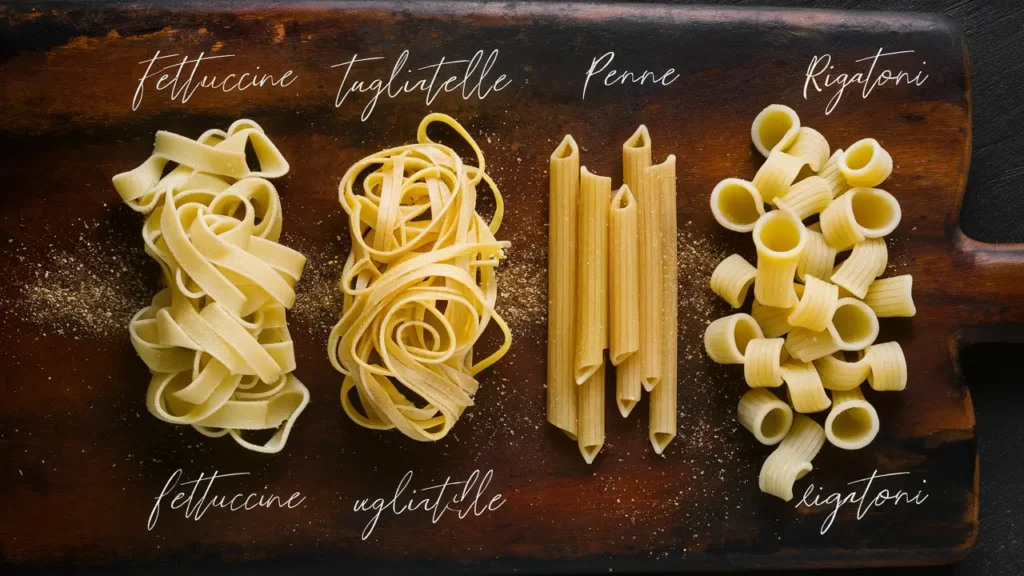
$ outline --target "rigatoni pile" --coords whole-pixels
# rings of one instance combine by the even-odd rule
[[[580,165],[579,148],[571,136],[566,136],[550,157],[549,302],[547,420],[577,441],[583,458],[591,464],[604,445],[605,349],[616,371],[616,405],[624,418],[632,412],[645,389],[651,393],[649,437],[656,452],[660,454],[676,435],[677,291],[675,156],[670,155],[662,164],[652,165],[651,143],[647,128],[641,125],[623,146],[623,185],[613,192],[610,178],[596,175]]]
[[[818,131],[802,126],[796,112],[783,105],[770,105],[756,117],[751,133],[754,145],[767,159],[751,182],[731,177],[717,184],[711,195],[711,209],[717,221],[731,231],[752,233],[757,256],[756,267],[736,253],[722,261],[711,276],[710,288],[734,308],[742,308],[752,285],[754,298],[750,314],[739,313],[711,322],[705,333],[705,350],[716,363],[744,365],[744,379],[751,389],[739,400],[739,422],[764,445],[779,445],[761,467],[760,490],[790,501],[794,482],[812,469],[811,462],[825,441],[847,450],[861,449],[873,440],[879,429],[879,417],[860,389],[865,379],[875,391],[903,391],[907,381],[907,363],[898,342],[876,344],[880,317],[914,317],[911,275],[879,279],[887,267],[888,255],[884,237],[895,229],[902,218],[899,204],[890,193],[877,188],[892,172],[892,159],[876,140],[868,138],[830,154],[828,142]],[[823,412],[831,407],[823,426],[801,414]],[[767,390],[785,385],[788,404]],[[817,216],[819,221],[805,227],[804,221]],[[850,254],[837,266],[836,261],[848,250]]]

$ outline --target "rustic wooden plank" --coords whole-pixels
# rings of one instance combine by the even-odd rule
[[[956,221],[969,163],[970,103],[965,44],[955,24],[937,17],[890,14],[679,8],[435,4],[224,8],[6,10],[0,25],[4,72],[2,144],[7,193],[0,200],[0,266],[12,280],[0,287],[4,373],[0,377],[0,450],[7,465],[0,503],[16,521],[0,526],[0,558],[17,565],[148,565],[273,559],[420,572],[510,572],[764,568],[940,563],[965,555],[977,532],[977,457],[973,410],[953,359],[960,342],[1005,335],[986,326],[1024,322],[1021,247],[996,248],[964,239]],[[876,510],[857,521],[848,506],[825,535],[818,534],[828,509],[795,508],[757,492],[756,472],[767,453],[735,425],[733,410],[744,388],[739,371],[711,364],[701,351],[704,323],[729,311],[704,286],[714,264],[732,250],[751,256],[749,241],[718,229],[707,208],[707,194],[726,176],[752,176],[761,160],[749,142],[749,123],[760,107],[777,101],[788,104],[837,145],[873,135],[891,151],[897,166],[887,186],[903,204],[904,222],[890,242],[891,272],[915,274],[916,319],[883,321],[883,337],[903,344],[911,371],[910,387],[900,396],[874,396],[884,428],[872,448],[852,454],[825,447],[808,480],[832,493],[873,471],[914,473],[892,486],[917,491],[927,479],[927,504]],[[191,135],[245,115],[261,123],[293,166],[279,184],[285,208],[285,240],[311,257],[291,321],[301,377],[314,396],[283,455],[266,457],[156,421],[142,407],[147,373],[119,327],[156,287],[155,272],[142,253],[136,216],[118,203],[108,178],[146,158],[157,128]],[[429,110],[445,111],[464,121],[478,139],[508,202],[509,216],[501,235],[514,243],[504,282],[503,308],[516,334],[513,353],[485,377],[476,405],[443,443],[424,445],[358,428],[345,418],[336,402],[340,379],[324,357],[326,329],[341,306],[331,289],[349,245],[335,187],[346,167],[371,151],[411,139],[419,119]],[[585,163],[601,174],[619,174],[618,144],[642,121],[651,128],[656,154],[679,156],[680,288],[680,435],[663,458],[650,454],[644,405],[630,421],[608,418],[608,444],[593,468],[582,463],[574,446],[543,423],[546,285],[546,158],[562,134],[570,131],[584,147]],[[482,100],[442,94],[428,107],[420,94],[382,99],[366,121],[359,120],[367,98],[334,107],[341,72],[329,68],[358,54],[388,58],[365,72],[384,76],[405,47],[415,67],[500,49],[493,73],[512,77],[509,87]],[[450,514],[436,524],[414,514],[382,518],[370,540],[359,539],[370,515],[351,511],[356,498],[387,497],[407,471],[414,470],[413,488],[466,477],[474,470],[495,470],[489,493],[501,492],[508,501],[498,512],[457,520]],[[199,92],[184,105],[151,88],[132,111],[135,84],[155,52],[236,54],[229,68],[212,64],[209,71],[293,71],[300,79],[287,88],[216,94]],[[145,522],[167,476],[180,467],[189,479],[211,471],[252,473],[224,489],[307,495],[299,509],[211,513],[197,523],[165,508],[153,532]],[[849,92],[830,115],[824,113],[829,95],[800,96],[810,57],[828,53],[845,68],[880,49],[914,50],[931,76],[923,86],[878,88],[867,100]],[[611,49],[622,67],[677,70],[682,78],[667,88],[591,88],[581,103],[582,75],[592,60]],[[93,310],[47,302],[45,270]],[[82,278],[102,290],[82,296]]]

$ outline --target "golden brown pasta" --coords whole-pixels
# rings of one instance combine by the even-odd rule
[[[675,156],[670,155],[663,163],[648,169],[645,176],[652,191],[657,189],[657,195],[660,200],[660,236],[666,240],[663,245],[663,258],[661,263],[663,307],[661,318],[661,327],[663,347],[661,357],[661,380],[650,393],[649,438],[656,454],[662,454],[677,433],[677,407],[678,297],[676,237],[677,233],[676,173]]]
[[[630,355],[639,349],[639,285],[638,272],[639,248],[637,243],[638,227],[638,217],[635,200],[627,185],[623,185],[612,199],[609,216],[609,252],[610,266],[609,289],[610,341],[610,360],[614,366],[618,366]]]
[[[593,174],[585,167],[581,167],[578,238],[577,289],[578,306],[577,311],[575,378],[577,385],[583,384],[604,362],[604,351],[608,345],[608,215],[611,197],[611,179]]]

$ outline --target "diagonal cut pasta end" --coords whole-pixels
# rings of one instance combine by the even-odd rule
[[[662,454],[669,443],[675,438],[676,433],[657,432],[650,434],[650,439],[653,447],[656,454]]]
[[[599,444],[581,445],[579,448],[582,455],[587,464],[592,464],[603,447],[603,442]]]
[[[617,405],[620,412],[623,418],[627,418],[638,402],[636,400],[624,399],[621,398],[617,400]]]

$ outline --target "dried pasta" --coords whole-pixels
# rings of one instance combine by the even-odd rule
[[[817,331],[796,327],[788,333],[785,342],[785,347],[790,356],[802,362],[810,362],[832,354],[840,350],[838,343],[830,330]]]
[[[831,402],[826,392],[819,375],[813,364],[793,361],[783,364],[780,370],[787,389],[787,393],[794,410],[800,413],[811,413],[823,411],[829,407]]]
[[[901,391],[905,389],[907,384],[907,366],[905,356],[899,344],[895,341],[871,346],[865,350],[864,355],[871,369],[868,375],[868,382],[872,389],[879,391]]]
[[[784,196],[776,198],[775,203],[779,208],[793,212],[799,220],[804,220],[815,214],[821,213],[832,201],[832,193],[827,181],[817,176],[809,176],[791,186]]]
[[[822,232],[828,244],[840,251],[845,250],[867,238],[881,238],[892,232],[901,221],[901,209],[894,197],[886,191],[872,188],[852,188],[846,193],[837,198],[822,211],[820,218]]]
[[[302,273],[306,258],[277,242],[282,228],[282,212],[277,189],[265,178],[285,175],[289,165],[256,122],[239,119],[226,130],[208,130],[195,140],[168,132],[158,131],[153,155],[139,167],[112,178],[120,197],[133,209],[146,215],[142,233],[146,252],[160,265],[164,287],[130,322],[129,333],[133,346],[153,374],[146,395],[147,410],[168,423],[187,424],[208,437],[230,436],[242,447],[262,453],[278,453],[285,445],[295,422],[308,403],[310,393],[294,375],[295,356],[284,313],[295,301],[294,287]],[[260,444],[246,438],[246,431],[277,429],[268,440]],[[250,170],[246,158],[247,144],[255,150],[258,170]],[[168,161],[178,165],[164,175]]]
[[[844,152],[842,149],[837,149],[832,155],[824,164],[818,174],[818,176],[824,179],[828,184],[832,193],[833,199],[847,192],[851,187],[840,170],[839,165]]]
[[[547,421],[575,439],[577,418],[576,407],[575,362],[577,231],[580,161],[578,145],[570,135],[566,135],[550,157],[549,212],[549,256],[547,378]]]
[[[587,464],[592,464],[605,443],[605,418],[604,414],[605,404],[605,363],[600,363],[592,374],[578,388],[578,432],[577,441],[580,452]]]
[[[767,158],[773,150],[784,149],[792,144],[796,138],[801,127],[799,117],[793,109],[783,105],[773,104],[759,112],[752,124],[751,131],[752,141],[759,152]]]
[[[638,217],[635,200],[627,185],[623,185],[612,199],[609,214],[609,257],[610,265],[609,290],[610,342],[609,346],[611,363],[616,367],[639,349],[639,289],[638,282],[639,248],[637,243],[638,227]]]
[[[804,249],[801,253],[796,272],[797,278],[803,281],[812,276],[822,280],[830,279],[833,273],[838,252],[826,242],[821,232],[807,227],[807,242]]]
[[[788,318],[793,311],[795,307],[785,308],[781,308],[765,306],[755,300],[752,305],[751,315],[760,327],[765,338],[776,338],[788,334],[794,327],[788,323]]]
[[[831,276],[831,281],[835,284],[840,286],[858,298],[864,299],[869,289],[876,278],[884,273],[888,262],[888,255],[885,240],[880,238],[864,239],[854,245],[850,256],[837,269]]]
[[[913,279],[911,275],[901,275],[894,277],[874,280],[869,286],[863,300],[875,313],[877,317],[912,317],[916,315],[916,309],[912,295],[912,289]]]
[[[677,232],[676,167],[674,155],[670,155],[663,163],[648,168],[645,174],[646,185],[650,191],[655,192],[660,202],[659,233],[661,237],[672,240],[664,242],[661,266],[663,310],[661,316],[662,349],[661,358],[661,381],[650,392],[649,438],[656,454],[662,454],[668,445],[677,436],[677,396],[678,312],[677,251],[675,239]]]
[[[396,429],[416,441],[435,441],[445,436],[472,401],[479,384],[476,376],[502,358],[511,345],[511,331],[495,310],[497,295],[496,270],[509,244],[495,239],[502,221],[503,205],[500,193],[486,171],[483,153],[459,122],[444,114],[430,114],[420,122],[415,143],[387,149],[359,160],[348,169],[339,185],[339,200],[348,217],[353,248],[346,261],[339,285],[343,293],[343,314],[330,333],[327,355],[335,368],[344,375],[341,390],[342,409],[357,425],[380,430]],[[466,164],[452,148],[432,141],[427,133],[433,123],[443,123],[455,131],[475,153],[475,165]],[[474,346],[492,321],[503,333],[503,342],[495,352],[481,359],[474,358]],[[495,212],[489,224],[476,212],[477,186],[486,188],[495,198]]]
[[[761,491],[789,501],[793,498],[793,484],[813,469],[812,462],[825,442],[825,433],[821,426],[809,418],[799,414],[794,416],[789,432],[763,464],[759,476],[759,487]]]
[[[864,350],[874,342],[878,335],[879,327],[877,318],[872,310],[863,302],[854,298],[840,298],[828,327],[828,331],[832,336],[839,350],[850,351]]]
[[[738,308],[743,305],[750,287],[753,283],[756,276],[756,268],[748,263],[740,254],[732,254],[723,260],[715,269],[710,280],[710,286],[714,293],[721,297],[734,308]]]
[[[738,407],[738,420],[741,425],[755,436],[760,443],[766,445],[775,445],[783,439],[791,426],[793,419],[793,412],[789,405],[779,399],[771,392],[764,388],[755,388],[747,391],[741,398]]]
[[[744,378],[749,387],[756,388],[781,386],[783,382],[783,377],[781,369],[782,364],[786,359],[786,352],[784,348],[784,342],[782,338],[771,339],[755,338],[748,343],[746,350],[744,365]]]
[[[812,171],[817,172],[823,167],[829,158],[830,147],[827,141],[821,133],[811,127],[801,126],[794,141],[785,151],[789,154],[803,159]]]
[[[857,450],[865,447],[873,441],[880,428],[880,421],[876,410],[865,398],[859,387],[844,391],[832,391],[832,408],[826,419],[824,428],[827,440],[833,445],[846,450]]]
[[[853,187],[864,187],[873,188],[882,183],[891,173],[893,166],[892,158],[886,150],[873,138],[868,138],[859,141],[847,148],[845,152],[839,159],[838,166],[846,181]]]
[[[722,364],[743,364],[745,360],[745,352],[748,344],[753,340],[763,337],[761,330],[757,323],[749,314],[737,313],[714,321],[706,328],[704,340],[706,351],[713,361]]]
[[[593,174],[585,167],[581,167],[578,237],[577,286],[578,291],[575,378],[577,385],[583,384],[604,362],[604,351],[608,346],[608,220],[611,196],[611,179]]]
[[[787,319],[787,323],[792,326],[805,328],[814,331],[826,330],[839,302],[838,286],[808,275],[802,296],[790,315]]]
[[[664,293],[662,267],[664,238],[661,233],[661,200],[657,195],[658,191],[648,188],[651,160],[651,141],[646,129],[643,125],[623,146],[624,178],[637,198],[640,223],[640,255],[641,261],[640,274],[640,348],[624,365],[628,374],[640,373],[643,388],[650,391],[661,381],[663,334],[661,328]],[[635,180],[637,188],[631,186],[631,180]]]
[[[751,182],[735,178],[729,178],[722,181],[713,189],[711,197],[711,205],[712,213],[717,221],[727,229],[738,232],[751,232],[758,218],[765,213],[764,202],[759,191]]]
[[[797,299],[796,294],[793,288],[793,280],[800,256],[806,244],[806,230],[802,223],[791,213],[784,211],[772,211],[760,218],[754,228],[753,237],[757,253],[757,274],[754,286],[755,299],[763,305],[785,308],[795,306]]]
[[[790,155],[779,150],[773,150],[757,172],[752,182],[765,202],[774,203],[776,198],[786,194],[806,163],[804,159]]]
[[[814,364],[825,388],[831,390],[844,391],[859,387],[867,378],[870,372],[870,365],[866,358],[861,357],[856,361],[851,362],[846,360],[841,352],[837,352],[814,360]]]

